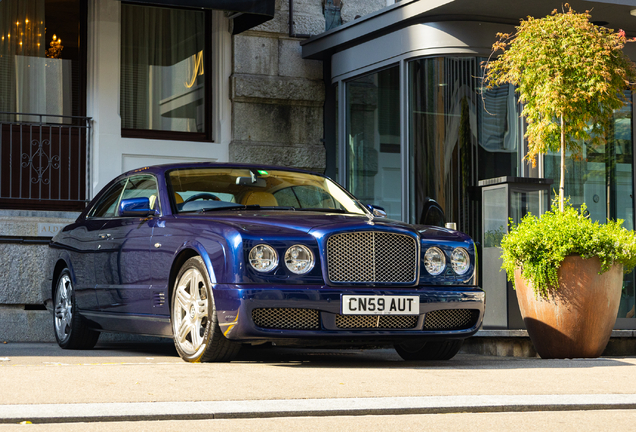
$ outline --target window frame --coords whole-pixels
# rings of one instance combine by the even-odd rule
[[[93,215],[98,206],[108,197],[110,196],[110,192],[117,188],[120,184],[124,183],[117,199],[116,209],[119,208],[122,198],[126,190],[126,188],[131,178],[140,177],[149,177],[155,182],[157,193],[157,205],[159,213],[152,217],[159,217],[163,216],[163,207],[161,201],[158,178],[152,174],[140,174],[136,173],[123,178],[116,182],[109,188],[104,193],[88,212],[86,218],[88,220],[111,219],[123,218],[117,214],[110,216],[95,216]]]
[[[122,2],[122,4],[155,8],[189,10],[204,13],[204,54],[203,64],[204,70],[209,72],[203,74],[204,84],[204,132],[187,132],[149,129],[121,128],[121,138],[183,141],[213,142],[212,125],[212,119],[213,115],[212,106],[212,81],[212,10],[208,9],[203,10],[195,8],[169,6],[149,4],[144,4],[132,2]],[[120,50],[122,42],[120,29]],[[120,81],[121,79],[121,63],[120,65]],[[121,86],[120,88],[120,99],[121,97]]]

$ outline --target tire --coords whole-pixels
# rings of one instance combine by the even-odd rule
[[[182,359],[188,362],[224,362],[231,361],[239,352],[241,345],[227,339],[222,333],[219,325],[210,283],[207,270],[201,258],[197,256],[186,261],[179,272],[173,288],[171,303],[171,320],[176,350]]]
[[[83,319],[78,313],[75,298],[75,293],[70,272],[68,269],[64,269],[58,278],[54,295],[54,314],[53,321],[55,337],[59,346],[64,349],[90,349],[94,347],[99,337],[100,333],[87,327]]]
[[[463,343],[462,339],[449,339],[449,340],[422,342],[411,342],[395,344],[394,348],[400,357],[407,361],[416,361],[449,360],[458,353]]]

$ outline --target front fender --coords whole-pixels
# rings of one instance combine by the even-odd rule
[[[56,280],[56,272],[57,266],[60,261],[64,262],[64,266],[69,269],[71,276],[72,283],[76,285],[76,277],[69,252],[67,250],[60,248],[57,244],[52,242],[49,246],[47,252],[45,275],[40,285],[43,302],[48,311],[53,312],[53,298]]]

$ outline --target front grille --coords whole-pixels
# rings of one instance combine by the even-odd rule
[[[387,316],[345,315],[338,315],[336,317],[336,327],[343,329],[375,329],[379,328],[384,329],[411,329],[416,327],[418,320],[418,315],[391,315]]]
[[[449,309],[445,310],[439,310],[430,312],[426,314],[424,326],[424,330],[459,330],[471,328],[476,325],[479,315],[479,311],[472,309]]]
[[[330,281],[337,282],[359,283],[363,282],[404,283],[414,283],[417,277],[418,251],[416,239],[399,233],[369,232],[357,232],[332,235],[327,242],[327,253],[328,275]]]
[[[292,308],[260,308],[252,310],[252,318],[256,326],[263,328],[274,329],[284,329],[307,330],[320,328],[319,310]]]

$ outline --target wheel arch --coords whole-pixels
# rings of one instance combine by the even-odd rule
[[[68,269],[71,277],[73,284],[75,281],[74,275],[71,267],[64,258],[58,258],[54,266],[51,285],[49,294],[50,294],[52,302],[56,294],[55,293],[58,279],[64,269]]]
[[[186,248],[179,252],[173,261],[169,276],[168,285],[168,289],[169,307],[172,307],[171,301],[175,283],[177,275],[185,262],[189,259],[196,256],[200,256],[199,252],[194,249]]]

